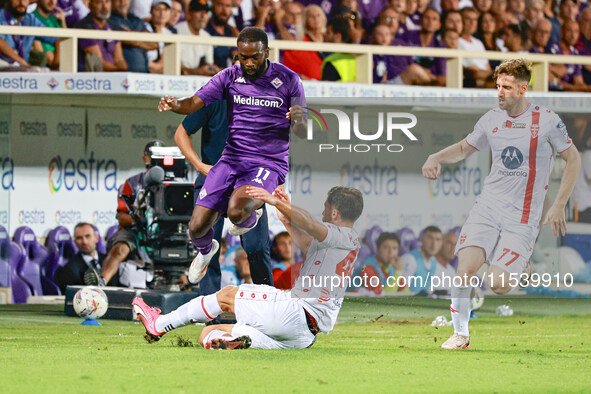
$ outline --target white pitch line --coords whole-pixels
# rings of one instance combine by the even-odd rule
[[[23,321],[38,322],[45,323],[66,324],[81,324],[76,322],[62,321],[55,321],[51,320],[33,319],[24,318],[6,317],[0,317],[0,320],[4,320]]]

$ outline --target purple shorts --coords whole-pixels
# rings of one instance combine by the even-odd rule
[[[201,189],[195,204],[224,213],[226,212],[230,198],[234,190],[245,185],[251,185],[260,187],[271,193],[280,185],[285,182],[285,174],[277,172],[278,171],[264,163],[247,161],[236,161],[223,156],[210,170]]]

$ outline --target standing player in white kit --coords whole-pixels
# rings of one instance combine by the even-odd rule
[[[565,206],[574,187],[580,169],[581,159],[568,134],[565,125],[553,111],[528,102],[525,98],[531,76],[530,65],[523,59],[512,59],[504,62],[496,68],[493,78],[496,82],[499,107],[488,111],[476,124],[473,131],[463,140],[429,156],[422,169],[423,176],[433,180],[439,177],[442,165],[459,162],[477,151],[490,147],[492,152],[492,168],[461,232],[456,248],[459,261],[456,276],[462,277],[462,287],[452,287],[450,308],[455,332],[441,347],[445,349],[455,349],[468,348],[470,344],[468,325],[471,305],[470,295],[471,291],[470,280],[484,263],[489,263],[487,278],[491,289],[498,294],[504,294],[516,286],[531,254],[538,234],[543,205],[556,152],[560,154],[566,163],[557,197],[548,212],[543,224],[550,223],[555,236],[566,234]]]

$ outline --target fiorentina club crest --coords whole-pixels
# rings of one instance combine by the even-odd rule
[[[462,234],[460,237],[460,245],[464,243],[466,240],[467,236],[466,234]]]
[[[47,83],[49,87],[53,90],[59,85],[57,81],[52,77],[50,81]]]
[[[283,81],[278,78],[276,78],[271,81],[271,84],[277,89],[281,86],[283,85]]]
[[[531,135],[532,139],[534,139],[538,137],[539,129],[539,124],[532,124],[531,127]]]

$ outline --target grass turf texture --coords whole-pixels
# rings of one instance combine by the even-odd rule
[[[340,322],[329,336],[321,335],[311,349],[276,351],[254,350],[206,351],[196,346],[201,326],[184,327],[166,335],[157,343],[149,345],[143,340],[144,326],[127,321],[101,320],[102,327],[79,326],[81,319],[65,317],[61,306],[9,305],[0,306],[0,379],[2,392],[216,392],[263,391],[302,392],[319,391],[342,392],[444,391],[463,392],[590,392],[591,385],[591,299],[514,298],[489,298],[471,323],[472,345],[467,351],[445,351],[439,348],[452,332],[451,327],[435,328],[429,325],[436,315],[448,315],[449,301],[416,298],[346,299],[339,318]],[[497,317],[494,312],[497,306],[507,302],[515,311],[514,317]]]

